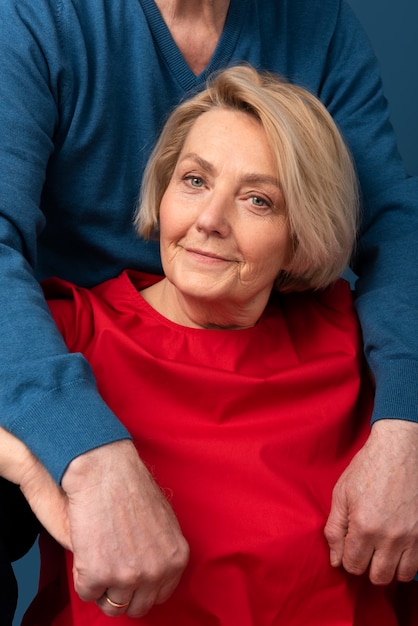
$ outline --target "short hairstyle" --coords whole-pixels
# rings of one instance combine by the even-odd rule
[[[158,232],[160,203],[169,183],[188,134],[198,117],[216,107],[243,112],[257,119],[264,130],[277,166],[277,174],[283,196],[293,249],[292,259],[285,271],[281,271],[275,285],[282,291],[298,291],[323,288],[335,281],[348,264],[355,244],[358,216],[358,191],[356,175],[350,154],[333,119],[318,98],[299,86],[291,85],[283,79],[269,73],[260,73],[245,64],[224,70],[209,79],[205,90],[180,104],[170,115],[152,153],[144,174],[141,193],[135,219],[136,232],[146,238]]]

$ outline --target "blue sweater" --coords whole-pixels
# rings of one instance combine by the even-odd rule
[[[397,151],[374,55],[354,16],[343,0],[231,0],[224,31],[207,71],[196,77],[189,69],[173,41],[152,0],[0,0],[0,423],[26,442],[59,481],[70,460],[89,449],[129,435],[99,396],[89,366],[79,354],[69,355],[45,305],[37,280],[53,274],[83,285],[92,285],[117,274],[126,267],[161,273],[158,246],[135,238],[131,221],[142,172],[156,136],[170,110],[189,93],[201,87],[212,70],[245,60],[258,67],[277,72],[315,92],[333,114],[353,152],[362,186],[364,218],[354,268],[360,277],[357,286],[357,305],[363,329],[367,356],[377,380],[374,420],[388,416],[418,421],[418,278],[418,183],[405,173]],[[138,419],[149,418],[141,413],[141,400],[138,396]]]

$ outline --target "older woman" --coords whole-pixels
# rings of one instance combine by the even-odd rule
[[[139,234],[159,237],[165,278],[129,271],[90,290],[54,279],[44,284],[53,315],[71,351],[83,353],[92,365],[102,397],[129,429],[140,453],[172,506],[190,546],[190,561],[178,586],[167,602],[154,608],[136,623],[152,626],[174,625],[270,626],[274,624],[322,626],[391,626],[399,623],[395,608],[396,587],[373,587],[366,577],[357,578],[331,566],[323,533],[334,483],[366,438],[373,397],[368,378],[363,372],[361,342],[348,284],[337,279],[349,259],[356,237],[357,193],[351,158],[328,112],[310,93],[245,66],[219,73],[205,91],[179,106],[171,115],[149,161],[135,223]],[[82,626],[111,623],[100,609],[104,607],[121,624],[132,624],[129,616],[137,614],[133,590],[116,596],[110,587],[97,604],[82,602],[72,583],[72,557],[46,537],[44,541],[41,592],[26,617],[24,625]],[[56,494],[59,516],[43,513],[48,530],[65,544],[65,499]],[[153,419],[139,420],[138,406],[144,409]]]

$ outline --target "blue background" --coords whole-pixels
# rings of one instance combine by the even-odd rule
[[[418,175],[418,38],[417,34],[418,20],[418,0],[374,0],[349,0],[370,38],[380,63],[385,91],[390,107],[392,120],[398,139],[399,148],[410,174]],[[37,547],[35,546],[26,556],[15,564],[15,571],[18,579],[20,598],[14,626],[19,626],[23,611],[35,593],[36,589],[39,566]]]
[[[398,138],[398,145],[408,170],[410,174],[418,175],[418,0],[349,0],[351,4],[361,21],[372,43],[380,63],[385,93],[389,103],[392,121]]]

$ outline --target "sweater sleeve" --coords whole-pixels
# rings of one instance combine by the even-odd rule
[[[418,422],[418,179],[407,175],[398,152],[395,136],[389,120],[389,110],[383,91],[378,64],[367,38],[350,8],[343,0],[330,44],[320,96],[340,127],[352,151],[359,177],[362,197],[362,223],[357,249],[351,265],[359,278],[356,283],[356,306],[362,327],[366,356],[376,380],[376,391],[373,421],[384,418],[398,418]]]
[[[89,365],[81,355],[69,353],[51,317],[40,287],[34,276],[37,252],[37,238],[44,226],[44,218],[39,208],[48,161],[53,149],[53,138],[58,120],[57,94],[52,78],[48,57],[40,42],[48,42],[48,49],[60,54],[56,19],[46,2],[3,0],[0,5],[0,128],[0,299],[0,424],[23,440],[59,482],[70,461],[81,453],[114,440],[130,437],[100,397]],[[60,2],[50,4],[59,9]]]

